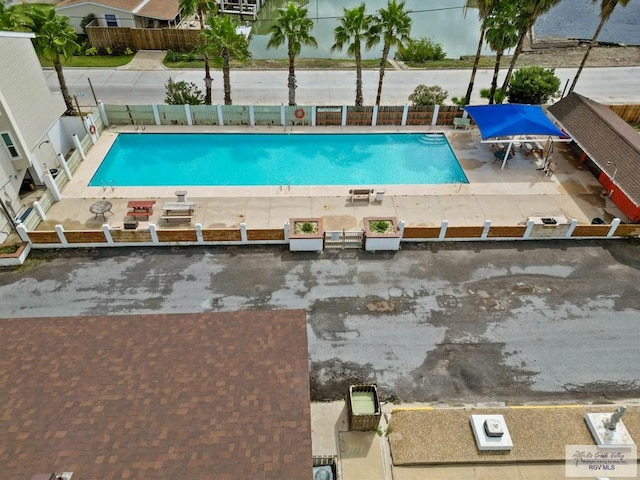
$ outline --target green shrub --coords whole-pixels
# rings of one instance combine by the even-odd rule
[[[383,220],[378,220],[374,221],[370,221],[369,224],[369,229],[374,233],[383,234],[387,233],[390,227],[390,222]]]
[[[398,48],[396,55],[396,58],[403,61],[422,63],[430,61],[444,60],[446,56],[441,44],[435,43],[431,39],[423,38],[418,39],[410,39],[408,43]]]
[[[425,106],[440,105],[444,102],[448,95],[448,91],[439,86],[428,86],[421,84],[416,87],[413,93],[407,98],[416,106]]]
[[[313,233],[314,231],[314,227],[312,223],[308,222],[304,222],[301,228],[304,233]]]
[[[200,105],[204,103],[204,96],[194,83],[183,81],[174,82],[170,76],[165,86],[166,95],[165,102],[171,105],[183,105],[187,104],[192,105]]]
[[[124,54],[127,55],[132,55],[134,53],[132,49],[130,47],[126,47]]]
[[[547,69],[537,66],[522,67],[514,73],[510,80],[508,96],[510,103],[514,103],[538,105],[545,104],[552,98],[559,95],[560,79],[556,77],[554,69]]]
[[[85,55],[88,56],[96,56],[98,53],[98,49],[94,47],[90,47],[85,50]]]

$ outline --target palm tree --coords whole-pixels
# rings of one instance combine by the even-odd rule
[[[477,50],[467,91],[464,100],[464,105],[469,104],[473,89],[482,49],[486,28],[487,28],[486,21],[488,17],[491,13],[497,0],[468,0],[465,6],[465,13],[473,4],[478,10],[478,14],[481,24],[480,38],[478,43]]]
[[[188,16],[197,13],[199,19],[201,31],[205,29],[205,16],[211,13],[215,13],[217,10],[217,5],[215,0],[179,0],[179,6],[183,15]],[[208,56],[204,52],[205,82],[205,104],[210,105],[212,96],[212,81]]]
[[[607,22],[618,4],[622,5],[622,7],[626,7],[631,0],[601,0],[600,9],[600,22],[592,39],[587,49],[576,74],[569,90],[569,93],[573,92],[582,71],[585,65],[592,48],[596,43],[602,29]]]
[[[527,34],[533,27],[539,16],[549,11],[554,6],[558,4],[561,0],[521,0],[518,14],[514,18],[519,30],[519,38],[508,70],[503,83],[502,89],[506,91],[509,82],[518,57],[522,51]]]
[[[73,28],[68,23],[69,17],[57,16],[53,8],[34,7],[27,13],[32,22],[32,29],[35,34],[34,47],[38,55],[52,62],[57,75],[61,90],[67,109],[66,115],[74,115],[75,112],[63,72],[61,60],[72,56],[80,47],[76,41],[77,36]]]
[[[506,49],[514,47],[518,40],[518,32],[516,24],[513,21],[517,11],[517,0],[501,0],[496,4],[492,13],[486,20],[487,27],[486,36],[486,41],[490,47],[496,54],[494,70],[489,98],[489,104],[493,104],[495,93],[497,89],[497,80],[499,72],[501,59]]]
[[[356,91],[355,106],[363,106],[362,79],[362,60],[361,53],[363,39],[368,46],[370,40],[368,36],[372,26],[373,20],[373,16],[365,14],[366,6],[364,2],[359,6],[351,9],[343,8],[343,15],[339,20],[339,24],[334,30],[335,43],[331,46],[331,51],[342,50],[346,44],[348,53],[354,56],[356,64]]]
[[[389,0],[386,9],[382,8],[378,10],[378,15],[374,17],[374,23],[372,33],[369,37],[368,44],[369,48],[379,41],[379,37],[381,34],[383,41],[382,57],[380,62],[378,88],[376,98],[376,105],[380,106],[383,81],[386,65],[391,47],[398,47],[409,41],[411,28],[412,20],[405,8],[405,3],[403,0],[398,3],[397,0]]]
[[[205,55],[215,58],[221,58],[222,62],[224,93],[224,99],[225,105],[232,105],[231,95],[230,72],[230,59],[233,58],[243,61],[248,59],[251,55],[248,48],[248,42],[245,36],[236,32],[236,24],[227,16],[222,17],[211,17],[208,22],[208,28],[201,31],[201,35],[203,42],[201,49]]]
[[[14,8],[6,6],[3,2],[0,2],[0,30],[11,31],[17,31],[22,30],[24,26],[19,15],[16,13]]]
[[[292,106],[296,105],[295,98],[296,82],[295,73],[295,57],[300,54],[302,46],[305,45],[317,47],[317,41],[310,33],[313,27],[313,22],[308,16],[308,10],[291,1],[287,4],[278,10],[278,16],[275,23],[270,29],[270,38],[267,44],[267,48],[278,48],[287,42],[287,50],[289,62],[288,87],[289,91],[289,105]]]

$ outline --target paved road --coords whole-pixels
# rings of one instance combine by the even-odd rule
[[[110,69],[78,69],[66,68],[65,75],[71,94],[78,95],[81,105],[93,105],[93,99],[87,78],[91,79],[98,99],[106,103],[125,104],[164,103],[164,85],[170,76],[175,80],[185,80],[194,83],[203,89],[203,72],[199,70],[163,70],[141,71]],[[576,91],[602,103],[640,103],[640,67],[619,67],[615,68],[591,68],[584,70]],[[451,96],[462,96],[466,92],[470,71],[464,70],[411,70],[407,71],[387,71],[383,90],[383,105],[401,105],[408,102],[408,96],[418,84],[439,85],[447,89]],[[297,71],[297,102],[301,104],[348,105],[353,104],[355,96],[355,73],[351,71],[321,70],[313,71]],[[232,97],[235,104],[276,104],[287,103],[287,71],[261,71],[231,70]],[[363,73],[365,104],[374,104],[377,85],[377,71],[370,70]],[[474,102],[480,102],[478,95],[479,89],[490,85],[492,71],[480,70],[477,77]],[[213,103],[223,103],[221,72],[215,71],[214,76]],[[567,80],[573,79],[575,69],[556,69],[563,87]],[[53,70],[44,70],[51,90],[59,90],[58,80]]]
[[[308,334],[313,399],[328,399],[354,381],[376,381],[385,395],[403,401],[470,401],[640,397],[640,357],[636,351],[640,332],[640,244],[622,241],[557,243],[427,244],[410,246],[395,254],[352,252],[314,254],[290,253],[281,247],[239,248],[129,249],[33,252],[23,268],[0,275],[0,318],[106,314],[167,313],[261,309],[304,308],[308,313]],[[255,341],[247,331],[247,342]]]

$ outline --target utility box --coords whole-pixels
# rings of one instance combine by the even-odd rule
[[[349,417],[349,429],[357,431],[375,431],[378,427],[381,415],[379,399],[376,385],[360,385],[349,387],[348,409]]]

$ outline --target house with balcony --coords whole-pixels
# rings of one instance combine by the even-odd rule
[[[72,148],[72,140],[61,120],[66,108],[62,95],[50,91],[32,43],[33,33],[8,32],[0,31],[0,79],[0,242],[4,241],[13,229],[27,206],[21,197],[27,192],[48,188],[47,183],[51,181],[50,170],[56,173],[59,162],[58,154],[63,155]]]
[[[174,28],[180,23],[180,9],[178,0],[99,0],[95,1],[79,0],[64,0],[56,5],[56,14],[68,17],[70,25],[79,33],[83,33],[81,25],[83,19],[90,15],[95,16],[95,20],[89,25],[96,27],[152,28]]]

